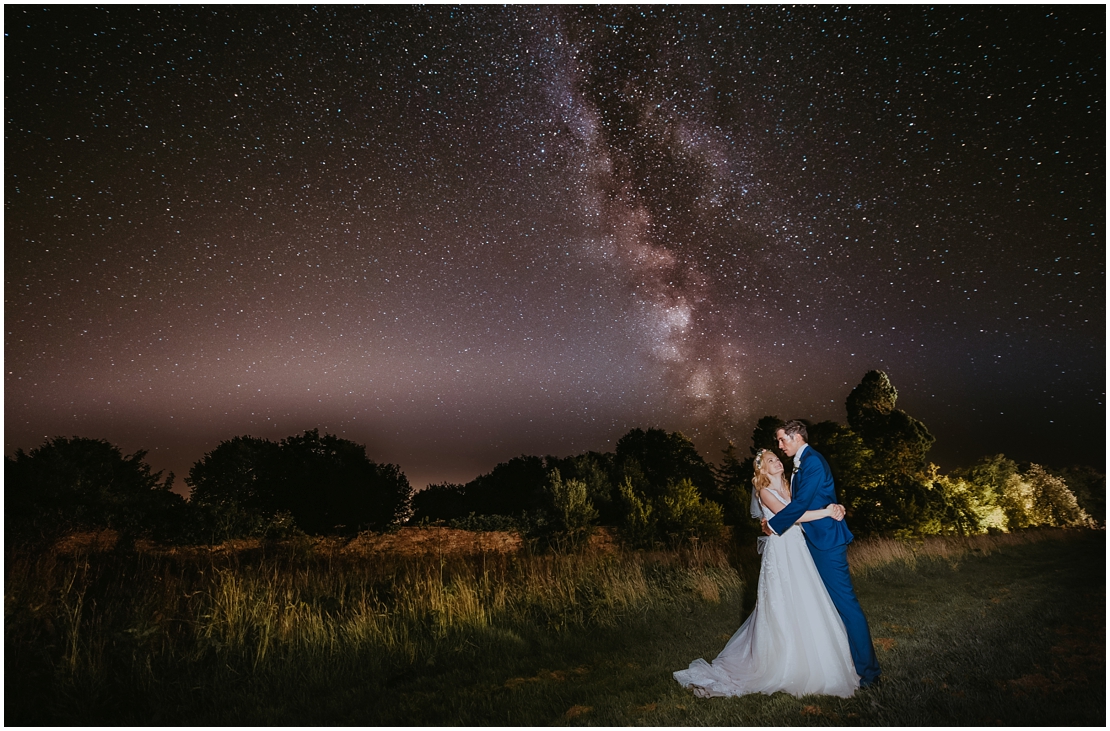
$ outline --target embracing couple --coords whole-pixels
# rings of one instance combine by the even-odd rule
[[[700,697],[729,696],[784,691],[793,695],[822,694],[847,697],[878,682],[880,671],[867,623],[852,586],[847,559],[847,544],[854,538],[844,522],[844,507],[836,503],[833,479],[826,459],[807,445],[806,425],[794,419],[777,431],[778,446],[795,464],[790,484],[785,483],[783,464],[771,450],[760,450],[754,461],[752,516],[761,520],[766,538],[760,538],[762,559],[755,609],[711,664],[699,658],[688,669],[673,673],[677,681]]]

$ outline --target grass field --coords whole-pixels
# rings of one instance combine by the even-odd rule
[[[743,544],[726,554],[712,548],[644,555],[595,551],[575,556],[532,556],[488,552],[464,557],[390,560],[383,556],[349,559],[306,551],[212,558],[86,552],[6,562],[6,724],[257,725],[1105,725],[1105,533],[1050,531],[965,541],[934,540],[917,547],[880,541],[853,546],[851,558],[858,591],[872,628],[885,676],[884,685],[849,698],[774,696],[700,700],[674,683],[670,673],[700,656],[711,659],[751,609],[759,559]]]

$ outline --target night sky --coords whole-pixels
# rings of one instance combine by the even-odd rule
[[[609,451],[633,427],[683,430],[713,462],[730,436],[746,450],[754,422],[764,414],[845,422],[844,398],[869,369],[886,370],[900,393],[898,406],[924,422],[938,439],[929,457],[947,469],[996,453],[1058,467],[1105,461],[1105,7],[793,8],[618,7],[44,8],[5,6],[5,450],[30,449],[55,435],[103,438],[179,475],[222,440],[243,434],[278,439],[315,428],[365,444],[372,459],[399,464],[414,484],[468,480],[515,455]]]

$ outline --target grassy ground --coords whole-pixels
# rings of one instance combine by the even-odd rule
[[[652,725],[1105,725],[1105,540],[1102,532],[1082,532],[1069,539],[992,548],[989,555],[955,553],[857,566],[857,588],[874,634],[885,676],[884,685],[851,698],[771,696],[700,700],[678,686],[670,676],[699,655],[711,659],[743,619],[754,598],[753,581],[742,589],[724,581],[716,604],[713,589],[671,595],[671,600],[627,604],[616,625],[588,621],[556,629],[550,621],[490,623],[440,635],[409,660],[373,649],[335,653],[307,662],[231,662],[221,665],[168,665],[130,671],[133,677],[104,677],[95,683],[57,683],[59,667],[30,662],[8,644],[6,658],[6,723],[229,725]],[[742,551],[732,558],[743,576],[754,578],[754,557]]]
[[[735,605],[654,614],[615,631],[598,631],[559,640],[538,637],[502,648],[462,667],[428,668],[365,687],[350,683],[317,706],[329,722],[380,725],[772,725],[1105,725],[1105,546],[1102,534],[1090,534],[1084,541],[1023,546],[956,563],[921,561],[913,571],[900,564],[876,571],[859,582],[860,597],[871,621],[886,677],[882,687],[847,700],[825,697],[797,699],[785,694],[699,701],[677,686],[669,675],[698,655],[712,657],[742,620]]]

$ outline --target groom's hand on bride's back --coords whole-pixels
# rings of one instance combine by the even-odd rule
[[[827,507],[830,511],[830,517],[838,521],[843,521],[846,513],[846,509],[843,505],[837,504],[832,504]]]

